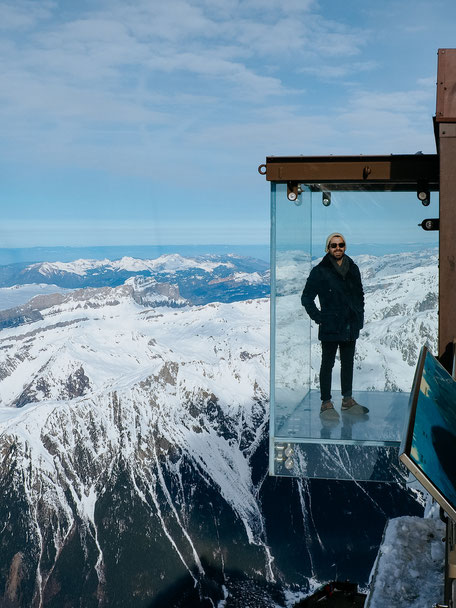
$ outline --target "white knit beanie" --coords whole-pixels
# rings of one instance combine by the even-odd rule
[[[326,241],[326,245],[325,250],[327,253],[329,250],[329,245],[332,238],[337,236],[338,237],[342,238],[346,245],[346,243],[347,243],[345,238],[341,233],[337,232],[333,233],[332,233],[327,237]]]

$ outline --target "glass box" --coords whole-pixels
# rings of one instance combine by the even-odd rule
[[[288,183],[271,181],[271,375],[270,398],[270,474],[315,478],[393,481],[403,474],[398,458],[414,371],[421,345],[427,342],[434,351],[437,338],[437,302],[438,232],[422,230],[423,219],[438,217],[438,194],[433,192],[430,205],[425,209],[418,200],[416,191],[368,190],[359,185],[323,187],[316,183],[300,184],[291,196]],[[347,242],[347,253],[360,267],[365,295],[366,321],[357,343],[355,360],[353,397],[371,410],[368,415],[355,417],[343,413],[337,423],[320,419],[319,367],[321,351],[316,324],[311,321],[301,303],[301,294],[311,269],[325,254],[326,236],[339,231]],[[336,358],[332,382],[333,401],[338,412],[341,406],[339,363]]]

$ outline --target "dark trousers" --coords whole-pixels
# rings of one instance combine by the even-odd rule
[[[336,341],[332,342],[324,341],[321,342],[322,350],[322,356],[320,372],[320,389],[322,402],[332,398],[331,391],[332,371],[334,366],[337,349],[339,348],[341,367],[341,390],[343,397],[347,398],[352,396],[353,369],[355,348],[356,340],[354,341]]]

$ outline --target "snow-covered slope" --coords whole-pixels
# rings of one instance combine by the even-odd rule
[[[404,608],[419,608],[435,605],[444,599],[445,535],[445,524],[438,518],[401,517],[389,521],[385,531],[370,583],[370,589],[366,603],[366,608]]]
[[[9,474],[10,490],[25,507],[31,546],[20,550],[13,569],[36,571],[36,585],[20,574],[6,576],[12,598],[27,597],[26,606],[48,605],[55,593],[56,565],[76,527],[84,531],[78,541],[95,576],[94,589],[101,605],[114,606],[111,591],[105,584],[109,579],[109,550],[97,509],[118,481],[119,468],[123,466],[142,517],[147,517],[166,548],[167,560],[174,564],[171,569],[157,562],[150,595],[163,592],[177,573],[199,582],[205,571],[201,559],[205,542],[219,557],[215,560],[220,563],[229,558],[213,536],[192,528],[206,507],[197,496],[200,491],[213,498],[212,508],[236,519],[231,543],[248,543],[245,568],[262,570],[265,582],[274,578],[250,464],[250,456],[258,446],[266,423],[267,345],[266,301],[210,305],[200,308],[149,308],[137,303],[128,288],[79,290],[41,311],[41,319],[0,333],[1,445],[8,455],[2,466],[4,488]]]
[[[288,480],[266,481],[265,445],[269,372],[269,301],[264,299],[189,307],[172,284],[158,286],[151,277],[136,277],[117,287],[88,288],[39,298],[15,314],[16,322],[0,331],[0,473],[2,544],[0,566],[1,601],[10,608],[72,605],[106,607],[149,606],[154,600],[157,606],[226,605],[248,591],[258,606],[284,605],[283,586],[294,581],[300,591],[310,590],[309,581],[329,575],[336,553],[349,554],[344,576],[356,571],[361,578],[377,548],[370,535],[382,530],[386,516],[420,511],[402,489],[384,489],[320,485]],[[411,286],[432,286],[431,266],[421,275],[413,265],[402,275],[381,277],[389,295],[382,300],[373,276],[365,280],[370,321],[365,325],[377,341],[367,345],[359,374],[367,377],[377,343],[396,348],[397,358],[409,374],[413,366],[404,357],[398,329],[389,337],[390,322],[400,323],[403,312],[413,328],[416,316],[427,313]],[[325,509],[338,508],[345,504],[340,538],[328,529]],[[359,544],[342,537],[360,533]],[[428,322],[420,318],[418,329]]]
[[[361,333],[357,348],[358,384],[361,389],[391,390],[410,391],[414,372],[421,346],[427,342],[432,352],[437,353],[438,262],[436,252],[425,252],[421,255],[412,253],[399,256],[386,256],[375,259],[358,259],[359,265],[362,270],[366,301],[365,326]]]
[[[189,398],[195,390],[203,389],[210,393],[216,391],[227,403],[234,392],[239,400],[241,388],[245,393],[242,399],[250,397],[255,383],[261,387],[261,395],[265,398],[267,382],[267,353],[268,333],[266,300],[252,301],[245,304],[237,303],[231,305],[215,304],[204,307],[185,307],[181,309],[165,306],[151,308],[138,303],[137,292],[127,285],[112,289],[108,288],[77,290],[68,295],[55,296],[56,304],[49,298],[50,307],[40,309],[41,320],[12,328],[5,328],[0,334],[0,369],[1,385],[0,404],[6,406],[16,405],[46,399],[72,398],[84,394],[114,389],[132,376],[134,382],[166,364],[176,363],[185,377],[185,391]],[[76,369],[85,381],[70,394],[61,394],[69,390]],[[201,387],[201,378],[206,378],[205,387]],[[39,387],[31,394],[31,386]],[[238,378],[233,387],[232,378]]]

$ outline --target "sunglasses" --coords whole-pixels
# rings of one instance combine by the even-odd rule
[[[345,248],[345,243],[343,242],[341,243],[332,243],[329,245],[331,249],[335,249],[339,247],[340,249]]]

